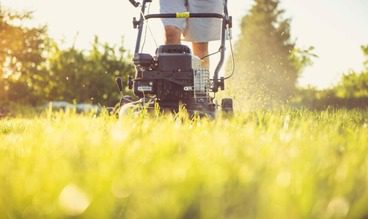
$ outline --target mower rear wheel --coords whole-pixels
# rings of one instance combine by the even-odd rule
[[[221,101],[221,105],[222,111],[223,113],[232,114],[233,112],[233,100],[230,98],[223,98]]]

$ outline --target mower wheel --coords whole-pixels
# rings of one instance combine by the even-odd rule
[[[233,112],[233,100],[230,98],[224,98],[221,100],[221,104],[222,112],[229,114],[232,114]]]
[[[127,95],[123,96],[120,100],[120,107],[121,107],[126,104],[129,103],[134,102],[133,98],[130,96]]]

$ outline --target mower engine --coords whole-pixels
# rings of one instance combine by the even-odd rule
[[[211,112],[215,112],[215,106],[209,94],[211,85],[210,80],[210,75],[208,69],[201,68],[201,60],[197,57],[192,55],[189,47],[182,45],[163,45],[158,48],[154,57],[149,54],[141,53],[137,53],[133,60],[136,67],[136,77],[128,82],[130,87],[134,89],[134,93],[138,98],[154,97],[161,108],[166,109],[178,110],[180,104],[182,104],[190,111],[194,111],[198,110]]]

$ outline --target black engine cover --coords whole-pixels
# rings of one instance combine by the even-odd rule
[[[192,68],[192,56],[189,47],[182,45],[164,45],[157,48],[156,55],[152,60],[147,54],[140,54],[135,56],[135,63],[137,67],[137,76],[134,80],[134,94],[141,98],[145,96],[154,95],[160,104],[167,105],[176,105],[180,102],[187,103],[192,103],[194,100],[194,71]]]

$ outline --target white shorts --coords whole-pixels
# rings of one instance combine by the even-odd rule
[[[163,24],[166,25],[175,26],[182,30],[184,40],[194,42],[205,42],[217,40],[221,39],[221,33],[222,19],[214,18],[191,18],[189,19],[170,18],[166,19],[162,19]],[[192,13],[216,13],[223,14],[223,0],[188,0],[188,7],[185,6],[185,0],[160,0],[160,13],[172,13],[183,12],[188,11]]]

